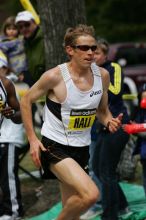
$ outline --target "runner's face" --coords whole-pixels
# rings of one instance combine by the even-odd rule
[[[107,59],[107,55],[105,54],[101,48],[97,48],[97,50],[95,52],[95,56],[94,57],[96,64],[100,66],[105,63],[106,59]]]
[[[95,39],[92,36],[88,35],[84,35],[86,36],[81,36],[76,39],[76,41],[75,45],[71,46],[69,46],[70,50],[69,51],[69,55],[70,55],[72,60],[75,60],[75,62],[82,66],[87,67],[89,67],[93,61],[94,59],[95,51],[96,47],[96,43]]]
[[[36,29],[37,25],[33,20],[26,22],[22,21],[18,22],[17,27],[18,25],[18,30],[20,31],[20,35],[21,34],[26,38],[27,38],[31,37]]]

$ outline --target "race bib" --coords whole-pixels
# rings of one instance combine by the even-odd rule
[[[96,115],[96,109],[91,109],[89,110],[72,110],[70,114],[69,122],[68,127],[67,129],[70,130],[74,131],[81,130],[79,131],[91,128],[95,119]]]

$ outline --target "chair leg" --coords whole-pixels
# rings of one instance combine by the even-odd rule
[[[20,164],[19,167],[20,171],[21,170],[33,179],[37,181],[40,181],[40,179],[32,174],[32,173],[23,168]]]

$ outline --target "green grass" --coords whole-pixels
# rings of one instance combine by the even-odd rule
[[[35,171],[39,170],[38,169],[33,162],[31,156],[30,155],[30,151],[28,150],[27,154],[26,154],[20,163],[20,165],[26,169],[30,172]],[[35,131],[39,139],[41,139],[40,130],[39,128],[35,128]],[[26,137],[23,139],[25,139],[24,142],[27,143]],[[20,174],[24,172],[20,170]]]
[[[31,172],[34,171],[38,170],[38,169],[34,164],[31,158],[29,151],[28,152],[25,156],[20,163],[20,165],[26,169]],[[20,169],[20,174],[23,173]]]

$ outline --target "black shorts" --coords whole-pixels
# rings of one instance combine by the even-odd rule
[[[42,167],[44,172],[42,176],[45,179],[51,179],[56,178],[49,168],[51,163],[57,163],[66,158],[73,158],[88,174],[88,169],[89,151],[89,146],[81,147],[76,147],[64,145],[58,143],[43,136],[42,138],[42,142],[43,146],[48,150],[46,151],[41,151],[41,161]]]

